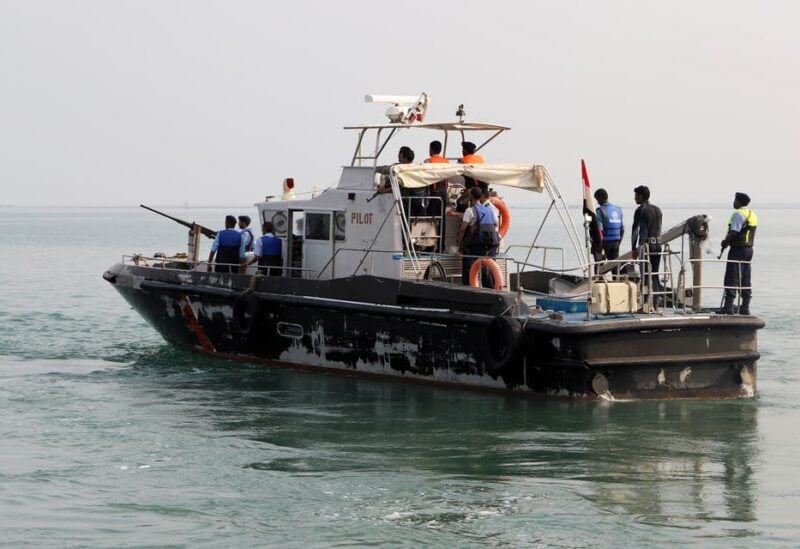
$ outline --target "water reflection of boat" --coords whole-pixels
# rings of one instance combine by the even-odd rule
[[[679,257],[679,272],[661,272],[668,288],[659,295],[652,286],[647,256],[635,263],[644,275],[633,281],[615,278],[590,261],[559,191],[544,167],[534,164],[436,164],[379,166],[379,159],[397,133],[413,130],[441,137],[445,147],[454,140],[474,139],[480,150],[510,128],[494,124],[424,122],[428,101],[425,93],[405,108],[397,104],[389,108],[390,123],[347,127],[358,135],[351,163],[343,169],[338,185],[306,200],[293,199],[289,184],[282,199],[258,203],[258,220],[272,222],[283,243],[283,276],[262,276],[255,270],[243,273],[210,273],[198,258],[200,227],[191,226],[189,253],[175,258],[126,257],[103,275],[136,310],[172,344],[213,355],[294,367],[393,377],[525,393],[612,398],[722,397],[752,395],[756,385],[756,332],[764,323],[753,316],[712,315],[701,307],[700,260],[696,254],[670,251],[669,240],[688,241],[693,252],[707,235],[702,215],[692,218],[664,234],[665,258]],[[460,183],[515,187],[544,195],[549,206],[543,220],[559,219],[578,261],[575,267],[547,265],[546,254],[564,256],[566,250],[541,245],[536,239],[516,258],[512,249],[483,260],[494,272],[493,289],[459,285],[462,258],[453,250],[460,221],[452,194],[420,197],[417,191],[445,181],[454,189]],[[665,299],[669,309],[653,315],[654,300]]]
[[[633,402],[622,405],[591,404],[575,400],[499,398],[408,384],[389,383],[338,376],[309,376],[285,372],[265,373],[255,368],[232,371],[221,364],[219,368],[204,367],[204,374],[180,374],[154,382],[189,402],[192,416],[225,436],[229,433],[263,444],[247,468],[314,475],[373,470],[378,463],[395,471],[436,472],[440,477],[487,481],[506,497],[534,496],[539,506],[554,498],[560,503],[582,497],[603,516],[635,517],[638,522],[696,529],[701,523],[704,533],[719,527],[721,537],[746,534],[747,523],[756,521],[756,468],[760,458],[758,402],[749,400],[703,402],[682,400]],[[185,372],[195,372],[196,363],[185,359]],[[539,494],[563,494],[538,500]]]

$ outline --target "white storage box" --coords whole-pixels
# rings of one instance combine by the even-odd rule
[[[632,281],[598,281],[592,283],[592,313],[599,314],[630,313],[636,312],[637,308],[638,297],[636,284]]]

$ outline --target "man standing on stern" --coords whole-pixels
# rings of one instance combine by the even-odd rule
[[[244,242],[239,231],[235,229],[237,222],[237,218],[231,215],[227,215],[225,219],[225,229],[218,231],[212,246],[208,259],[208,272],[211,272],[216,257],[216,263],[213,270],[218,273],[227,273],[238,272],[240,261],[245,258]]]
[[[733,314],[733,305],[738,290],[741,296],[741,303],[739,309],[739,314],[750,315],[751,287],[751,263],[753,255],[753,243],[758,221],[756,214],[750,209],[745,207],[750,204],[750,197],[744,193],[736,192],[733,204],[735,210],[729,220],[727,235],[721,244],[723,250],[730,245],[724,280],[725,291],[723,307],[717,313],[722,314]]]
[[[632,259],[638,259],[640,249],[649,255],[652,278],[653,306],[656,311],[659,305],[659,297],[658,292],[662,292],[658,273],[661,259],[661,245],[660,241],[662,220],[662,213],[660,209],[649,202],[650,192],[648,187],[641,185],[634,189],[634,198],[638,207],[635,211],[632,228]]]
[[[598,203],[596,211],[597,217],[601,225],[603,237],[603,246],[606,259],[613,260],[619,258],[619,249],[620,243],[624,236],[624,227],[622,209],[608,201],[608,194],[605,189],[600,188],[593,194]]]

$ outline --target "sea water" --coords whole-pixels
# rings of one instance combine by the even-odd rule
[[[583,402],[504,396],[393,381],[359,379],[223,361],[171,348],[140,318],[100,275],[124,254],[186,251],[186,230],[171,222],[136,208],[0,208],[0,543],[7,546],[108,547],[328,547],[332,546],[453,547],[783,546],[800,544],[800,426],[800,376],[797,370],[800,209],[759,208],[752,309],[768,323],[759,335],[758,393],[755,398],[723,401]],[[711,213],[714,257],[729,210],[663,207],[665,228],[695,213]],[[516,209],[507,243],[529,243],[545,209]],[[218,229],[225,214],[253,213],[251,207],[207,209],[167,209],[170,213]],[[722,275],[720,269],[707,271],[706,282]],[[629,226],[633,208],[625,210]]]

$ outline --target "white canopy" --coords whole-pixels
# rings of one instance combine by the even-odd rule
[[[396,164],[391,167],[391,174],[398,182],[400,186],[408,188],[416,188],[428,186],[440,181],[458,176],[463,176],[487,183],[521,188],[537,192],[542,192],[544,183],[544,169],[541,165],[527,164]]]

